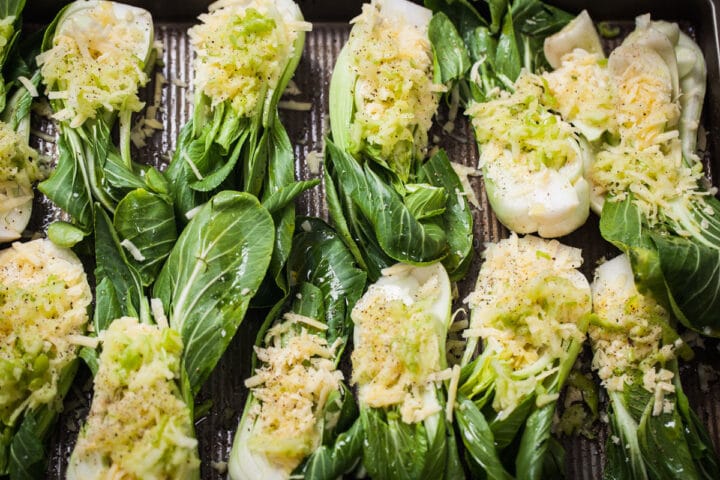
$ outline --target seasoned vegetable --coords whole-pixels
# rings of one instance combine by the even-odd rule
[[[466,112],[470,117],[480,149],[480,164],[489,200],[498,219],[516,233],[537,233],[543,237],[557,237],[570,233],[585,222],[589,214],[590,188],[583,175],[585,165],[589,163],[589,147],[576,136],[574,127],[549,110],[556,101],[548,91],[542,77],[524,72],[514,84],[512,93],[502,92],[485,102],[470,102]]]
[[[352,318],[355,325],[352,384],[357,385],[361,424],[365,437],[363,444],[363,465],[373,479],[463,478],[451,422],[452,402],[447,405],[441,381],[453,375],[446,367],[445,342],[450,319],[451,291],[448,277],[443,266],[437,263],[426,267],[397,264],[383,271],[383,276],[371,286],[353,309]]]
[[[48,180],[40,184],[40,190],[71,216],[77,227],[86,234],[92,229],[93,219],[92,203],[97,200],[107,211],[114,212],[118,202],[131,189],[146,186],[146,179],[153,177],[143,174],[148,168],[134,164],[130,155],[131,114],[141,110],[144,105],[139,99],[137,91],[149,81],[146,71],[154,65],[153,24],[149,11],[111,1],[74,1],[61,11],[45,32],[43,51],[37,58],[46,92],[55,111],[54,118],[60,122],[59,157],[56,169]],[[110,133],[118,117],[120,122],[120,149],[113,144]]]
[[[593,364],[610,398],[609,410],[611,435],[607,443],[607,459],[605,469],[605,478],[653,479],[658,478],[717,478],[720,473],[718,462],[712,443],[702,423],[690,408],[680,382],[676,356],[685,347],[672,326],[669,313],[653,297],[638,293],[628,256],[621,255],[597,267],[592,288],[594,310],[598,319],[588,328],[594,353]]]
[[[32,184],[43,177],[37,163],[37,152],[29,146],[27,136],[15,132],[9,124],[0,121],[0,243],[18,239],[29,222],[32,210],[33,193]]]
[[[441,82],[428,36],[429,10],[405,0],[373,0],[354,21],[349,41],[342,50],[334,69],[330,87],[330,112],[332,139],[327,141],[325,174],[330,216],[358,261],[368,271],[370,280],[378,279],[382,269],[396,262],[422,265],[441,260],[453,280],[460,278],[469,266],[472,249],[472,216],[460,182],[444,152],[440,151],[426,161],[429,128],[445,87]]]
[[[284,189],[302,186],[295,195],[316,184],[312,183],[294,183],[294,156],[292,146],[278,115],[278,103],[300,60],[306,32],[311,29],[311,23],[305,22],[299,7],[291,0],[218,1],[209,6],[209,12],[200,16],[201,23],[189,29],[189,37],[197,55],[194,61],[195,100],[193,117],[182,129],[174,156],[167,172],[178,218],[184,222],[188,213],[222,189],[235,189],[253,194],[264,202]],[[289,253],[294,225],[294,205],[289,202],[273,214],[276,227],[276,244],[268,280],[272,280],[263,290],[273,289],[275,283],[283,292],[287,289],[281,271]]]
[[[171,329],[138,323],[136,318],[124,317],[114,321],[102,335],[102,352],[100,356],[100,366],[94,378],[94,395],[92,407],[85,425],[79,436],[68,465],[67,479],[134,478],[162,478],[185,479],[199,478],[199,463],[192,419],[192,407],[187,405],[178,385],[181,379],[181,359],[183,347],[179,334]]]
[[[362,433],[342,433],[350,426],[357,413],[352,395],[342,382],[343,374],[336,368],[350,331],[350,311],[364,289],[365,273],[355,267],[353,257],[337,234],[320,219],[301,219],[302,229],[295,234],[287,268],[288,282],[293,286],[288,296],[272,310],[259,334],[255,352],[253,376],[244,381],[250,393],[233,445],[229,463],[230,477],[234,479],[288,478],[294,470],[308,478],[334,479],[357,464],[361,451]]]
[[[0,252],[0,475],[9,475],[13,479],[41,476],[45,466],[43,443],[62,406],[62,400],[69,388],[77,368],[77,355],[88,320],[88,308],[93,298],[80,260],[69,250],[55,246],[51,241],[42,239],[24,243],[18,243]]]
[[[550,432],[557,399],[584,341],[591,311],[591,297],[589,283],[577,269],[582,263],[581,250],[563,245],[556,241],[546,241],[530,235],[520,239],[513,233],[510,238],[488,245],[475,290],[467,299],[472,310],[470,324],[464,334],[468,339],[457,395],[456,415],[472,472],[500,479],[518,478],[529,479],[554,478],[559,472],[544,470],[549,464],[562,465],[562,461],[549,461],[562,447],[554,444]],[[482,340],[482,353],[471,361],[479,340]]]
[[[715,197],[716,188],[707,188],[700,161],[695,149],[706,74],[702,53],[690,38],[680,32],[676,24],[652,22],[648,15],[637,18],[635,31],[605,61],[600,53],[575,50],[562,53],[560,68],[545,77],[556,98],[566,98],[566,106],[559,109],[568,121],[587,127],[579,129],[588,139],[594,141],[597,153],[586,174],[593,188],[592,208],[601,213],[601,234],[629,255],[639,289],[652,291],[656,298],[671,310],[684,325],[709,335],[717,335],[720,327],[720,297],[715,287],[720,281],[719,257],[720,235],[720,204]],[[596,35],[591,24],[586,23],[584,37]],[[557,43],[551,36],[547,42]]]
[[[39,81],[39,76],[35,70],[25,63],[26,48],[22,49],[15,43],[20,34],[21,20],[20,15],[25,4],[23,0],[0,2],[0,66],[10,73],[0,74],[0,144],[0,243],[13,241],[19,238],[30,221],[33,201],[33,183],[44,178],[37,161],[38,153],[28,145],[30,133],[30,106],[34,92]]]
[[[585,222],[589,214],[590,190],[583,174],[585,164],[589,163],[592,153],[589,145],[577,137],[575,127],[557,115],[558,101],[548,90],[548,84],[539,74],[549,66],[541,47],[544,38],[558,30],[572,18],[569,14],[538,1],[490,2],[490,19],[483,18],[469,2],[431,1],[425,2],[437,12],[433,19],[433,43],[443,78],[451,78],[456,85],[451,99],[467,105],[465,113],[470,117],[480,152],[479,166],[482,170],[488,198],[498,219],[511,230],[520,233],[537,233],[544,237],[558,237],[572,232]]]

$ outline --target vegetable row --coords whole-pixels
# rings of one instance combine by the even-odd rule
[[[164,172],[132,160],[132,116],[145,108],[138,96],[156,62],[152,17],[144,9],[107,1],[77,1],[64,8],[44,32],[17,45],[24,1],[1,1],[5,105],[1,119],[3,242],[19,238],[30,217],[33,183],[45,174],[28,142],[30,107],[41,80],[59,129],[57,166],[37,188],[68,215],[48,228],[48,238],[16,244],[0,253],[0,385],[0,474],[16,479],[44,476],[44,442],[82,358],[94,375],[94,401],[69,461],[67,478],[199,478],[199,459],[194,431],[194,398],[233,339],[250,307],[271,307],[256,340],[247,400],[228,462],[230,478],[335,478],[351,472],[377,478],[554,478],[563,474],[563,450],[551,433],[557,404],[587,335],[591,341],[594,368],[609,395],[610,432],[606,478],[718,478],[720,471],[710,438],[682,392],[676,359],[692,354],[676,333],[676,322],[714,336],[717,323],[717,200],[705,185],[695,145],[705,86],[704,58],[695,44],[674,25],[639,16],[636,29],[606,60],[596,29],[586,12],[576,17],[534,0],[487,1],[487,18],[469,1],[427,1],[428,9],[404,0],[376,0],[364,6],[337,61],[330,86],[330,135],[326,141],[324,181],[332,226],[319,219],[295,216],[294,199],[319,182],[295,180],[292,146],[278,115],[278,103],[298,64],[310,25],[292,0],[218,1],[188,33],[195,52],[193,117],[181,130],[170,165]],[[462,172],[442,150],[429,149],[428,132],[443,98],[454,112],[463,107],[474,128],[487,195],[498,219],[515,232],[561,237],[586,222],[591,206],[600,216],[601,234],[626,253],[599,266],[592,287],[580,272],[581,250],[529,235],[486,245],[467,320],[454,322],[452,282],[464,278],[472,261],[473,220]],[[87,317],[93,297],[77,254],[95,258],[93,319]],[[448,331],[462,332],[464,353],[448,365]],[[346,350],[353,364],[350,379],[337,367]]]

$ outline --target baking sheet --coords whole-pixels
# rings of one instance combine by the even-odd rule
[[[198,397],[198,405],[212,400],[210,411],[195,422],[202,464],[201,478],[206,479],[226,478],[221,465],[227,459],[246,394],[243,381],[248,375],[251,347],[262,316],[261,312],[250,311],[230,347]],[[329,80],[335,60],[348,35],[349,26],[342,23],[315,23],[313,31],[308,34],[303,57],[296,72],[295,81],[302,93],[288,98],[312,104],[309,111],[282,111],[281,116],[290,136],[296,157],[296,176],[300,179],[322,177],[308,168],[305,159],[309,152],[322,150],[323,136],[329,132],[327,110]],[[163,109],[157,119],[166,127],[149,139],[147,146],[136,151],[136,159],[163,167],[172,151],[180,128],[189,118],[192,108],[192,54],[186,33],[189,23],[157,23],[156,37],[163,45],[163,66],[158,69],[168,81],[161,89]],[[51,479],[62,478],[78,430],[90,404],[91,378],[83,367],[65,403],[65,410],[49,443],[50,460],[46,477]],[[697,373],[700,363],[718,367],[718,341],[706,340],[704,350],[699,350],[698,359],[682,368],[683,384],[692,404],[709,430],[716,447],[720,446],[720,383],[711,381],[707,391],[701,392]],[[565,438],[567,479],[597,479],[601,474],[606,425],[598,422],[596,439],[592,440],[582,437]],[[475,259],[465,280],[458,285],[459,299],[455,306],[471,291],[480,265],[480,255],[484,242],[500,240],[510,233],[497,220],[490,209],[480,178],[472,178],[471,182],[482,205],[480,210],[473,208],[475,223]],[[584,227],[562,239],[563,243],[583,248],[585,274],[590,275],[599,258],[616,255],[614,248],[602,241],[597,226],[598,218],[592,214]],[[436,126],[433,133],[454,162],[476,165],[477,152],[467,120],[461,117],[456,120],[453,132],[449,135]],[[297,213],[327,217],[323,184],[299,198]],[[61,213],[38,194],[32,226],[40,232]],[[44,154],[56,158],[55,143],[35,136],[35,146]],[[35,117],[33,127],[44,135],[55,136],[55,130],[48,121]],[[143,92],[146,102],[152,103],[155,78]],[[436,124],[441,125],[448,121],[442,111]],[[720,102],[712,98],[712,106]],[[706,121],[706,129],[712,126]]]

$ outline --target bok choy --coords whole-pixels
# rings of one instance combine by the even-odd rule
[[[586,125],[579,130],[594,142],[597,152],[586,173],[593,190],[592,207],[601,214],[600,228],[603,236],[629,255],[639,288],[643,292],[652,291],[655,297],[666,305],[684,325],[707,335],[720,335],[720,296],[717,290],[720,279],[720,202],[715,198],[716,188],[707,188],[699,157],[695,150],[706,79],[705,63],[699,47],[674,24],[651,21],[648,15],[636,19],[636,29],[605,60],[601,52],[590,52],[580,49],[558,51],[556,39],[548,38],[560,57],[560,66],[546,77],[550,88],[575,99],[567,102],[569,107],[563,113],[569,121]],[[591,22],[577,23],[576,37],[597,37]],[[594,123],[588,128],[588,117],[593,117]],[[582,98],[593,98],[587,105]]]
[[[451,321],[451,288],[449,278],[441,263],[431,265],[419,267],[400,263],[383,270],[383,276],[371,286],[352,311],[354,326],[354,350],[352,354],[353,373],[351,383],[357,386],[360,415],[360,428],[364,431],[363,450],[363,467],[373,479],[464,478],[451,421],[453,400],[447,402],[442,383],[460,372],[446,368],[445,347],[448,326]]]
[[[95,273],[97,283],[94,328],[100,342],[85,349],[81,354],[94,373],[96,393],[90,415],[71,458],[69,478],[104,478],[109,474],[134,476],[138,478],[200,478],[193,427],[193,399],[234,336],[252,297],[257,292],[269,264],[273,246],[274,227],[270,213],[252,195],[224,190],[202,206],[180,235],[153,285],[153,298],[148,301],[140,274],[128,260],[111,221],[103,209],[97,205],[94,230],[97,265]]]
[[[62,407],[62,400],[69,389],[78,366],[77,356],[88,321],[88,312],[92,299],[92,294],[81,262],[72,251],[57,246],[45,238],[25,243],[18,243],[0,252],[0,476],[9,475],[12,480],[39,478],[45,473],[45,453],[43,445]]]
[[[471,472],[479,478],[510,479],[556,478],[561,473],[548,466],[562,469],[562,459],[556,458],[563,448],[551,438],[551,425],[560,391],[582,347],[591,316],[591,296],[589,283],[577,268],[582,264],[581,250],[531,236],[519,238],[513,233],[509,238],[487,246],[475,290],[467,299],[472,310],[469,327],[464,334],[468,339],[457,394],[458,404],[455,411]],[[482,340],[482,352],[472,360],[479,340]]]
[[[196,54],[193,65],[195,94],[193,118],[182,128],[174,155],[166,173],[178,218],[184,220],[186,215],[221,189],[233,189],[250,193],[265,201],[275,194],[295,188],[301,191],[316,184],[304,182],[294,183],[294,156],[290,141],[278,115],[278,103],[300,60],[306,32],[311,29],[311,23],[305,22],[299,7],[291,0],[232,0],[215,2],[209,6],[209,12],[200,16],[201,23],[189,29],[189,37]],[[290,249],[295,216],[293,202],[289,202],[273,214],[276,225],[276,245],[270,270],[271,278],[284,290],[281,271]]]
[[[33,50],[17,43],[20,32],[22,11],[25,1],[8,1],[0,3],[0,64],[6,72],[5,77],[0,72],[0,144],[0,243],[13,241],[20,237],[30,220],[34,195],[32,184],[45,177],[39,167],[37,152],[28,145],[30,134],[30,108],[33,95],[39,81],[39,74],[25,62],[26,50]]]
[[[146,187],[146,181],[157,175],[144,175],[149,168],[133,163],[130,152],[131,116],[145,105],[138,97],[138,90],[148,82],[147,70],[154,66],[155,49],[152,18],[146,10],[114,2],[93,0],[83,1],[78,0],[64,7],[45,32],[41,53],[37,58],[48,97],[55,112],[53,118],[59,122],[60,136],[58,142],[59,156],[56,167],[49,179],[39,185],[40,190],[71,217],[76,227],[86,235],[93,229],[93,204],[95,200],[112,213],[121,199],[130,189]],[[112,143],[111,131],[117,119],[120,123],[120,149]]]
[[[431,23],[433,47],[444,58],[456,59],[439,63],[443,78],[452,79],[455,85],[452,101],[464,103],[472,124],[480,153],[479,166],[482,172],[489,201],[498,219],[511,230],[520,233],[537,233],[544,237],[557,237],[570,233],[585,222],[589,214],[590,188],[583,174],[592,152],[589,146],[576,134],[575,129],[555,112],[556,100],[548,91],[547,84],[539,75],[548,65],[542,49],[543,38],[562,28],[572,17],[567,13],[536,0],[488,1],[490,18],[486,19],[467,1],[429,0],[425,3],[436,12]]]
[[[650,296],[641,294],[635,284],[629,258],[624,254],[597,267],[592,287],[593,303],[596,319],[588,329],[594,354],[593,365],[610,397],[609,410],[611,434],[607,442],[607,456],[604,479],[658,479],[662,478],[713,479],[720,475],[718,459],[705,427],[690,407],[681,385],[676,357],[687,348],[672,327],[669,312]]]
[[[294,236],[292,250],[286,266],[290,293],[272,309],[258,335],[253,362],[253,376],[244,381],[250,392],[235,438],[229,462],[229,473],[231,479],[286,479],[297,474],[316,479],[334,479],[351,469],[358,461],[361,453],[362,435],[357,428],[347,432],[358,413],[351,393],[343,383],[343,374],[338,368],[338,362],[351,330],[350,311],[364,290],[366,274],[355,266],[354,258],[337,234],[320,219],[300,219],[302,227]]]
[[[373,0],[356,19],[348,41],[341,52],[334,69],[330,87],[330,121],[333,139],[327,141],[325,177],[330,215],[358,261],[368,272],[371,280],[377,279],[382,269],[398,262],[420,265],[442,260],[453,280],[462,277],[470,262],[472,250],[472,216],[460,182],[444,152],[440,151],[424,162],[428,147],[428,131],[445,87],[441,82],[428,36],[429,10],[406,0]]]
[[[192,400],[185,401],[179,384],[181,377],[181,360],[183,345],[179,334],[173,329],[138,323],[136,318],[125,317],[114,320],[109,328],[101,333],[102,345],[98,369],[94,379],[94,397],[88,418],[80,433],[68,464],[66,479],[148,478],[199,479],[199,461],[192,417]]]

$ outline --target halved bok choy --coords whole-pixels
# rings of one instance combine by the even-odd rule
[[[153,67],[155,57],[153,23],[150,13],[143,9],[115,2],[98,0],[78,0],[64,7],[45,31],[41,53],[37,59],[46,93],[55,112],[53,118],[59,122],[58,158],[56,167],[49,179],[39,185],[39,189],[72,218],[74,226],[87,236],[93,228],[93,202],[99,202],[108,212],[114,212],[118,203],[130,189],[151,187],[159,172],[149,173],[151,168],[134,163],[131,158],[130,141],[132,115],[144,108],[137,91],[148,82],[148,70]],[[119,148],[112,142],[111,131],[119,118],[120,141]]]
[[[354,350],[352,354],[353,373],[351,383],[357,387],[360,415],[359,423],[364,435],[362,443],[364,469],[373,479],[419,479],[432,478],[449,479],[464,478],[452,425],[453,400],[446,398],[443,382],[459,375],[459,369],[452,370],[446,367],[445,343],[451,316],[451,288],[449,278],[442,264],[436,263],[428,266],[397,264],[384,270],[381,278],[371,285],[352,311],[354,326]]]
[[[45,450],[43,444],[62,408],[62,401],[74,378],[78,365],[78,354],[88,322],[92,294],[81,262],[72,251],[55,245],[46,238],[23,243],[16,243],[0,252],[0,476],[8,475],[12,480],[42,478],[45,472]]]
[[[178,144],[166,173],[178,219],[183,223],[190,212],[220,190],[231,189],[251,193],[265,203],[274,195],[296,194],[313,186],[318,182],[295,182],[293,148],[278,115],[278,103],[301,58],[306,32],[311,30],[311,24],[304,21],[301,10],[293,0],[224,0],[210,4],[208,12],[199,16],[201,23],[189,29],[188,34],[196,55],[194,62],[194,111],[191,119],[180,132]],[[282,267],[289,253],[295,219],[294,204],[288,201],[273,216],[277,227],[275,248],[269,276],[284,292],[287,288],[283,281]]]
[[[703,173],[703,166],[695,150],[706,81],[705,61],[698,46],[674,24],[653,21],[647,15],[636,18],[636,29],[605,60],[600,52],[590,52],[580,49],[562,51],[553,37],[548,39],[559,54],[560,66],[545,78],[556,97],[570,99],[560,111],[570,121],[576,123],[584,117],[594,116],[593,130],[602,133],[593,139],[597,152],[586,173],[592,188],[592,206],[601,216],[600,227],[603,237],[628,254],[641,292],[651,291],[686,326],[708,335],[720,335],[720,267],[720,203],[715,196],[717,189],[709,187]],[[591,22],[575,25],[579,30],[577,36],[590,37],[597,35]],[[587,104],[582,98],[596,99]],[[587,136],[588,129],[580,129]]]
[[[407,0],[375,0],[363,6],[362,14],[355,18],[349,40],[340,53],[334,69],[330,87],[330,122],[333,138],[326,141],[325,178],[330,215],[336,227],[351,248],[358,261],[368,271],[370,280],[378,279],[382,269],[398,262],[420,265],[442,261],[453,280],[463,277],[472,256],[472,215],[461,183],[445,153],[440,151],[428,158],[428,132],[445,88],[437,70],[428,34],[431,11]]]
[[[657,479],[662,478],[713,479],[720,475],[719,463],[711,440],[702,422],[691,408],[680,383],[677,357],[688,349],[673,328],[670,313],[650,295],[641,294],[636,287],[629,258],[623,254],[599,266],[595,272],[595,279],[592,285],[593,305],[596,317],[588,329],[594,355],[593,364],[609,397],[610,434],[606,446],[607,458],[604,471],[604,479]]]
[[[470,2],[429,0],[425,3],[436,12],[431,23],[433,48],[448,60],[438,62],[444,78],[452,79],[454,86],[451,98],[455,105],[464,105],[474,131],[480,154],[479,163],[489,201],[499,221],[516,233],[532,233],[551,238],[568,234],[584,224],[589,214],[590,188],[584,176],[584,167],[591,159],[592,151],[589,145],[577,135],[574,126],[562,119],[555,111],[557,102],[548,91],[547,85],[540,75],[548,65],[542,47],[544,38],[557,31],[573,18],[570,14],[536,0],[503,2],[489,2],[490,19],[483,17]]]
[[[114,227],[105,211],[98,204],[95,218],[96,308],[94,319],[95,345],[91,344],[81,353],[95,375],[95,395],[90,414],[73,453],[68,472],[69,478],[105,478],[110,475],[144,478],[199,478],[199,465],[193,425],[194,398],[232,339],[244,317],[251,298],[257,291],[269,265],[273,246],[274,227],[270,213],[250,194],[226,191],[215,196],[202,206],[180,235],[152,287],[152,298],[148,300],[139,272],[128,260]]]
[[[39,73],[25,61],[28,51],[32,54],[32,46],[18,43],[22,21],[21,16],[25,1],[0,1],[0,64],[7,73],[0,73],[0,147],[0,243],[18,240],[30,221],[34,194],[32,184],[44,178],[44,173],[39,166],[37,152],[29,146],[30,134],[30,109],[33,96],[39,82]]]
[[[468,338],[457,394],[456,418],[466,449],[466,456],[471,472],[480,478],[511,479],[555,478],[563,473],[562,448],[551,436],[551,427],[558,396],[583,345],[591,314],[591,293],[588,281],[578,269],[582,263],[581,250],[563,245],[555,240],[550,241],[531,236],[520,238],[513,233],[509,238],[487,246],[475,289],[467,299],[471,309],[470,326],[463,334]],[[479,340],[482,344],[481,354],[475,356]]]
[[[181,363],[183,344],[179,334],[170,328],[140,323],[134,317],[123,317],[113,321],[109,327],[100,334],[102,349],[99,359],[99,366],[94,378],[94,397],[88,418],[79,435],[68,464],[66,479],[150,478],[199,479],[199,462],[192,413],[192,398],[185,400],[180,384],[182,380]]]
[[[362,449],[362,432],[355,427],[348,431],[357,416],[357,410],[352,394],[343,382],[343,374],[338,368],[338,362],[347,342],[351,330],[350,311],[364,290],[366,274],[356,266],[353,256],[335,232],[320,219],[300,217],[301,228],[295,233],[292,250],[286,267],[290,290],[287,296],[272,309],[258,335],[253,360],[253,374],[244,383],[251,390],[236,434],[228,464],[230,479],[285,479],[298,476],[316,479],[335,479],[357,465]]]

